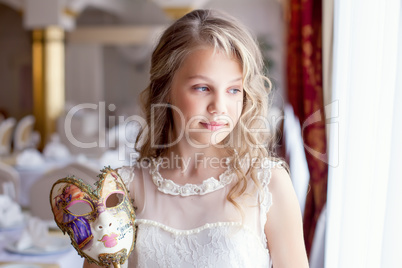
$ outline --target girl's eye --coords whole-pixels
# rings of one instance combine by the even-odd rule
[[[237,93],[241,92],[241,90],[236,88],[232,88],[234,89],[229,89],[229,93],[233,94],[237,94]]]
[[[204,92],[208,90],[208,87],[201,86],[193,88],[197,91]]]

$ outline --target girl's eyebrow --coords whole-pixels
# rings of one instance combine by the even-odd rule
[[[206,76],[202,75],[192,75],[194,76],[190,76],[189,79],[194,79],[198,78],[210,81],[212,80]],[[242,81],[243,78],[241,77],[237,77],[239,78],[236,78],[228,82],[232,83],[240,81]]]

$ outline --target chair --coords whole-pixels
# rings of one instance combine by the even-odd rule
[[[11,150],[12,135],[16,121],[14,118],[9,118],[5,120],[0,124],[0,155],[9,155]]]
[[[58,180],[65,177],[74,175],[77,178],[82,179],[82,180],[95,188],[93,185],[98,179],[97,175],[101,172],[95,169],[95,168],[78,163],[73,163],[64,167],[55,169],[50,171],[45,174],[32,185],[30,192],[30,211],[32,215],[40,218],[44,220],[53,220],[54,218],[51,209],[49,197],[51,189],[54,183]]]
[[[1,162],[0,163],[0,194],[4,194],[10,196],[10,198],[18,202],[19,198],[20,190],[20,178],[18,173],[13,167],[8,165]]]
[[[14,151],[22,151],[27,148],[35,148],[39,141],[40,137],[38,133],[39,132],[34,131],[35,117],[31,115],[28,115],[21,119],[17,124],[14,134]]]

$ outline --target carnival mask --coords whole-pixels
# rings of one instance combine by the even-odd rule
[[[67,232],[71,239],[73,245],[80,255],[84,257],[91,263],[95,263],[100,266],[109,266],[113,264],[116,267],[125,262],[133,249],[135,241],[135,227],[134,223],[135,217],[134,210],[129,198],[128,192],[122,180],[116,171],[106,167],[99,176],[100,180],[95,183],[97,189],[91,189],[93,188],[81,180],[73,177],[69,177],[58,180],[53,186],[50,195],[50,201],[55,220],[58,226],[64,233]]]

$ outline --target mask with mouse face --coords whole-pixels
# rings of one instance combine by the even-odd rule
[[[84,257],[90,262],[102,266],[118,265],[124,263],[133,249],[135,241],[135,224],[134,226],[135,215],[133,207],[129,199],[128,192],[122,180],[116,171],[106,167],[99,176],[100,180],[95,183],[97,189],[91,189],[93,188],[81,180],[73,177],[68,177],[57,181],[53,186],[50,195],[50,202],[56,223],[63,232],[67,232],[71,239],[73,245],[80,255]]]

